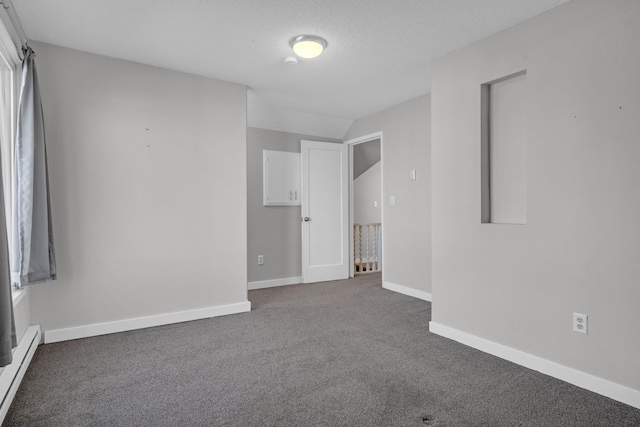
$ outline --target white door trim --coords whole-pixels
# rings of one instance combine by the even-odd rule
[[[350,277],[354,277],[354,269],[353,260],[354,256],[353,237],[354,211],[353,188],[353,146],[372,141],[376,139],[380,139],[381,169],[381,180],[380,184],[381,190],[381,198],[380,202],[382,230],[381,242],[383,270],[382,271],[382,280],[384,284],[385,269],[384,268],[385,261],[384,230],[384,208],[385,204],[384,185],[384,149],[383,132],[379,131],[342,142],[349,145],[349,207],[350,259]]]

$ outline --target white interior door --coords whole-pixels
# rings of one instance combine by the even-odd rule
[[[349,185],[348,146],[343,144],[307,141],[302,140],[301,144],[302,208],[302,261],[303,283],[309,283],[349,278],[349,227],[348,206],[349,202],[348,191]]]

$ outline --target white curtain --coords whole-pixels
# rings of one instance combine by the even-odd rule
[[[11,271],[11,280],[17,287],[56,279],[56,270],[53,240],[44,123],[37,74],[34,62],[35,53],[28,46],[24,51],[21,79],[13,176],[13,195],[14,199],[13,220],[13,253]]]

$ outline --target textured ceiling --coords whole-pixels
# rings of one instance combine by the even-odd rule
[[[341,138],[354,120],[430,91],[430,62],[435,58],[534,16],[568,0],[229,0],[14,0],[14,5],[29,39],[247,85],[249,89],[248,119],[250,126],[330,137]],[[288,41],[300,33],[323,36],[329,43],[323,56],[313,60],[300,60],[297,65],[284,64],[283,59],[292,54]]]

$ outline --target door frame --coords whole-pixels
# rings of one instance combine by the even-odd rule
[[[385,263],[384,226],[384,208],[385,204],[384,185],[384,145],[383,132],[379,131],[373,133],[345,141],[342,143],[349,145],[349,230],[350,242],[349,247],[350,265],[349,274],[352,279],[355,275],[353,262],[355,249],[353,245],[354,233],[353,228],[354,218],[353,164],[354,160],[353,149],[355,145],[372,141],[380,138],[380,152],[381,174],[380,182],[381,198],[380,202],[382,230],[381,241],[381,248],[383,268],[382,269],[382,282],[384,283],[385,268],[384,267]]]

